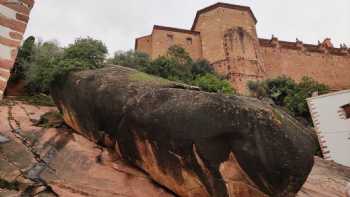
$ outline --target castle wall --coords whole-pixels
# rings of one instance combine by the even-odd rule
[[[169,30],[165,29],[154,29],[152,35],[152,51],[151,55],[152,59],[155,59],[166,54],[169,48],[174,45],[178,45],[184,48],[190,55],[193,59],[198,59],[202,58],[202,51],[200,34],[198,33],[184,32],[174,31],[170,29]]]
[[[196,20],[196,24],[193,28],[193,30],[201,32],[202,45],[203,57],[207,59],[210,62],[215,62],[220,61],[226,58],[224,46],[224,36],[227,30],[231,29],[235,27],[241,27],[251,35],[256,37],[255,21],[249,12],[241,10],[230,9],[222,7],[219,7],[214,9],[200,14]]]
[[[248,61],[244,59],[225,59],[227,60],[219,61],[214,63],[213,66],[218,74],[227,78],[227,79],[231,84],[234,89],[239,93],[244,95],[248,95],[249,91],[248,92],[247,85],[248,81],[254,81],[263,79],[264,75],[260,75],[260,73],[257,68],[257,62],[255,61]]]
[[[327,85],[334,90],[349,89],[350,87],[350,54],[332,54],[326,51],[312,52],[299,49],[291,49],[280,47],[266,47],[262,46],[261,49],[263,59],[266,71],[266,78],[274,78],[278,76],[285,75],[299,82],[302,77],[306,76],[310,77],[319,82]]]
[[[165,54],[170,46],[177,44],[185,48],[194,59],[203,58],[208,60],[219,74],[226,77],[237,91],[242,94],[248,94],[247,82],[272,78],[284,75],[288,76],[297,81],[306,76],[310,77],[319,82],[326,84],[335,90],[338,90],[350,88],[350,51],[345,45],[340,48],[334,48],[329,38],[318,45],[312,45],[304,44],[300,41],[294,42],[279,41],[274,36],[271,40],[261,39],[257,38],[256,26],[257,20],[249,7],[222,3],[218,3],[198,11],[191,30],[187,30],[165,27],[155,26],[152,35],[152,52],[144,46],[140,47],[136,47],[136,50],[142,51],[147,51],[153,59]],[[187,45],[186,40],[190,35],[193,40],[192,45]],[[168,39],[171,34],[172,39]]]
[[[146,36],[136,39],[136,44],[135,49],[136,47],[137,51],[148,54],[152,54],[152,35],[148,35],[150,36]]]
[[[23,1],[15,0],[10,1],[4,0],[0,0],[0,63],[0,99],[2,99],[4,93],[6,88],[7,82],[10,76],[10,71],[13,66],[15,60],[17,55],[18,47],[20,46],[29,18],[30,11],[34,4],[34,0],[21,0]]]

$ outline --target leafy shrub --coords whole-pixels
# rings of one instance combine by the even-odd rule
[[[299,84],[290,78],[285,76],[281,76],[274,79],[270,79],[263,81],[254,82],[252,81],[248,82],[248,87],[255,97],[268,97],[272,99],[275,103],[275,104],[286,108],[292,115],[305,118],[309,123],[312,123],[311,117],[310,117],[306,99],[312,96],[313,92],[317,92],[320,94],[324,94],[329,92],[329,89],[326,85],[319,83],[311,78],[307,77],[303,77]]]
[[[40,42],[35,45],[31,58],[31,62],[29,63],[29,67],[26,72],[27,89],[30,94],[44,93],[49,95],[50,87],[53,83],[59,83],[64,81],[66,75],[71,71],[100,68],[104,66],[105,57],[108,51],[105,45],[100,41],[89,38],[80,38],[66,48],[60,48],[56,42],[46,42],[42,43]]]
[[[113,59],[111,59],[107,62],[119,65],[129,67],[154,75],[167,79],[181,82],[199,86],[205,91],[214,92],[229,93],[233,93],[234,91],[231,87],[228,81],[223,79],[215,73],[214,69],[207,60],[200,60],[194,61],[186,51],[185,49],[179,46],[174,45],[168,49],[167,54],[156,59],[151,61],[147,54],[132,51],[124,52],[125,53],[120,52],[116,53]]]
[[[53,77],[56,66],[63,57],[63,49],[59,47],[57,43],[53,42],[38,42],[35,46],[32,54],[32,58],[27,70],[26,69],[25,77],[27,85],[27,90],[29,94],[43,93],[48,94]]]
[[[76,39],[74,43],[69,45],[64,51],[63,58],[64,60],[68,60],[72,62],[79,62],[82,69],[93,69],[102,67],[108,52],[107,48],[103,42],[102,41],[93,39],[89,37],[85,38],[80,38]]]
[[[25,73],[28,68],[28,64],[31,62],[34,48],[35,46],[35,39],[32,35],[25,40],[20,48],[19,48],[17,56],[15,62],[14,66],[11,71],[10,83],[11,82],[18,82],[16,81],[21,80],[25,79]]]
[[[172,58],[167,57],[163,56],[165,57],[160,57],[151,62],[151,63],[142,69],[141,70],[149,74],[150,74],[162,77],[170,80],[177,81],[181,81],[187,83],[191,81],[192,77],[190,70],[190,65],[188,64],[182,64],[174,58],[170,57]]]
[[[325,94],[329,92],[329,88],[325,85],[319,83],[311,78],[307,77],[303,77],[300,83],[298,85],[297,83],[297,88],[287,96],[285,97],[284,101],[284,105],[297,116],[301,116],[306,118],[310,121],[311,121],[311,117],[309,116],[309,112],[306,100],[307,98],[311,97],[314,92],[318,92],[318,94]]]
[[[128,67],[135,69],[140,69],[146,66],[150,63],[150,59],[148,55],[144,53],[131,51],[124,52],[120,51],[115,53],[113,58],[108,60],[108,63],[115,64],[113,65],[118,65]]]
[[[198,75],[196,79],[193,82],[194,85],[198,86],[205,91],[211,92],[215,92],[227,94],[233,94],[234,92],[234,91],[229,82],[225,80],[222,80],[215,75],[213,74],[208,73],[204,75]]]
[[[201,59],[203,60],[200,60],[193,62],[191,70],[192,75],[195,76],[200,75],[204,75],[208,73],[212,74],[216,74],[215,73],[214,69],[207,60]]]

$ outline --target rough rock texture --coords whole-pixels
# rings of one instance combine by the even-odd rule
[[[175,196],[165,191],[158,185],[152,184],[150,177],[136,169],[126,164],[112,151],[94,144],[83,137],[74,133],[70,129],[41,128],[32,126],[30,119],[38,120],[40,116],[47,112],[57,110],[53,108],[27,105],[20,102],[12,102],[5,105],[0,106],[0,135],[6,135],[11,140],[7,145],[0,143],[0,196],[8,197],[11,196],[16,197],[21,196],[39,196],[82,197],[86,196],[95,197],[110,197],[114,196],[141,197],[172,197]],[[350,181],[350,169],[331,162],[327,162],[316,158],[314,167],[307,181],[297,196],[300,197],[345,197],[344,190],[346,183]],[[38,160],[31,161],[35,152],[41,154],[38,158],[48,158],[41,172],[37,174],[46,185],[34,180],[27,178],[26,172],[30,172],[38,164]],[[33,141],[33,138],[26,138],[31,142],[26,146],[23,141],[19,141],[15,134],[9,125],[14,125],[13,120],[19,123],[22,132],[19,134],[27,136],[36,136],[37,140]],[[48,149],[54,150],[55,154],[51,154],[51,157],[47,157]],[[34,147],[27,151],[24,147],[28,147]],[[9,114],[11,114],[12,120],[10,121]],[[63,140],[69,136],[69,140]],[[49,144],[44,147],[43,144]],[[18,154],[16,157],[12,155]]]
[[[125,160],[141,169],[151,176],[154,180],[180,196],[187,197],[204,196],[294,196],[299,190],[305,181],[313,165],[313,157],[315,146],[313,139],[295,120],[268,105],[264,104],[257,100],[244,97],[227,96],[190,90],[185,86],[154,77],[124,67],[112,66],[103,69],[79,72],[70,75],[64,83],[53,89],[53,97],[60,110],[63,112],[65,121],[75,130],[100,144],[114,148]]]
[[[80,197],[84,196],[95,197],[169,197],[174,196],[158,186],[154,184],[149,177],[142,172],[127,165],[111,150],[101,147],[90,141],[80,135],[73,133],[71,129],[57,128],[44,128],[33,126],[32,120],[39,120],[40,116],[50,111],[57,111],[57,108],[47,107],[42,107],[27,105],[23,103],[11,101],[6,104],[0,105],[0,135],[5,136],[10,140],[6,143],[0,143],[0,197],[7,197],[11,196],[16,197],[22,196],[27,197],[37,196],[42,197]]]
[[[350,182],[350,167],[346,167],[335,163],[330,161],[325,161],[319,158],[315,158],[315,164],[311,173],[307,181],[304,185],[302,190],[298,193],[297,197],[346,197],[345,192],[347,188],[346,187]]]

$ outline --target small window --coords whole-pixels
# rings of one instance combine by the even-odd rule
[[[186,42],[188,45],[192,45],[192,38],[188,37],[187,39],[186,37]]]
[[[172,34],[167,34],[167,37],[169,41],[173,41],[174,37]]]
[[[341,107],[343,110],[345,117],[345,119],[350,119],[350,104],[346,104],[348,105],[345,105]]]

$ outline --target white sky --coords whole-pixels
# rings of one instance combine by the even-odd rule
[[[108,47],[110,53],[120,50],[134,49],[134,38],[149,34],[154,24],[190,29],[197,10],[218,2],[215,0],[36,0],[36,4],[32,11],[31,19],[25,36],[33,35],[44,40],[57,40],[60,44],[64,46],[74,41],[75,38],[90,36],[94,38],[102,40]],[[350,48],[350,0],[344,0],[231,0],[223,1],[223,2],[250,6],[258,20],[257,28],[259,37],[264,38],[270,38],[272,34],[276,35],[280,40],[293,41],[298,38],[306,43],[316,44],[318,40],[322,40],[327,37],[331,37],[333,42],[337,47],[341,43],[346,43]]]

